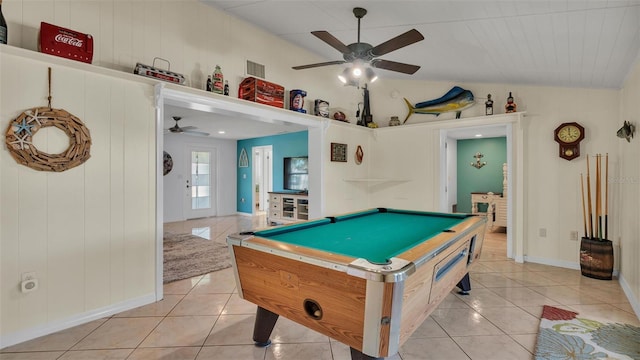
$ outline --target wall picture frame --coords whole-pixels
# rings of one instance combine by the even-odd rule
[[[347,144],[337,143],[331,143],[331,161],[338,162],[347,162]]]

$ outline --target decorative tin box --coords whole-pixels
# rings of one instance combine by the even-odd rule
[[[238,92],[238,97],[242,99],[247,100],[280,108],[284,108],[284,87],[264,80],[251,77],[246,77],[240,84]]]
[[[91,63],[93,55],[93,38],[90,34],[86,34],[54,25],[45,22],[41,22],[39,38],[39,46],[41,52],[87,63]]]
[[[134,74],[152,78],[165,81],[172,83],[184,85],[186,78],[181,74],[170,71],[170,64],[168,60],[157,57],[155,57],[153,61],[153,66],[137,63],[134,69]],[[166,70],[158,68],[155,65],[156,60],[161,60],[167,63],[167,68]]]

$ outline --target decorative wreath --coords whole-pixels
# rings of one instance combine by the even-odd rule
[[[173,161],[171,156],[168,152],[164,151],[163,152],[163,176],[165,176],[172,170],[173,166]]]
[[[64,110],[47,107],[37,107],[25,111],[10,123],[6,131],[5,139],[8,151],[17,162],[36,170],[61,172],[83,164],[90,156],[91,139],[89,130],[80,119]],[[49,154],[38,150],[32,143],[33,137],[40,128],[53,126],[65,132],[69,138],[69,147],[64,151],[58,154]]]

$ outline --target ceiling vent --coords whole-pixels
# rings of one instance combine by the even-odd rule
[[[252,76],[260,78],[265,79],[265,67],[264,65],[247,60],[246,63],[246,73],[248,76]]]

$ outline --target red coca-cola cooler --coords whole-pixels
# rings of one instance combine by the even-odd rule
[[[41,22],[39,45],[40,52],[62,57],[87,63],[91,63],[93,54],[93,37],[89,34],[80,33],[80,32],[50,24],[45,22]]]

